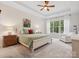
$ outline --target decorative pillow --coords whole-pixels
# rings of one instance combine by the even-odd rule
[[[33,30],[32,29],[28,29],[28,33],[31,34],[33,34]]]

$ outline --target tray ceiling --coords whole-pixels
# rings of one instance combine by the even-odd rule
[[[21,1],[17,2],[17,3],[25,7],[30,9],[31,10],[40,14],[44,16],[51,16],[51,15],[60,13],[65,12],[76,12],[78,9],[79,11],[78,4],[79,6],[79,2],[77,1],[72,1],[74,2],[70,1],[50,1],[49,4],[50,5],[54,4],[56,6],[52,8],[50,8],[50,11],[45,11],[47,10],[40,11],[41,7],[37,6],[38,5],[43,5],[45,3],[42,1]]]
[[[73,13],[74,12],[78,12],[79,8],[78,9],[79,3],[78,1],[51,1],[50,0],[49,5],[53,5],[54,3],[55,7],[50,8],[50,11],[45,11],[47,10],[40,11],[41,7],[36,5],[43,5],[45,3],[42,1],[15,1],[13,2],[4,2],[8,4],[7,5],[13,6],[19,9],[24,10],[27,12],[33,12],[33,14],[38,13],[36,14],[40,15],[44,17],[48,16],[49,18],[49,16],[62,13],[67,12]],[[12,5],[10,4],[15,3]],[[20,4],[21,7],[19,7]],[[17,5],[19,6],[16,6]],[[28,10],[27,11],[27,9],[28,9]]]
[[[69,11],[70,7],[69,8],[69,3],[67,2],[60,2],[50,1],[49,4],[50,5],[54,4],[56,6],[48,9],[50,9],[50,11],[48,11],[44,10],[40,11],[41,7],[36,5],[43,5],[45,3],[42,1],[22,1],[24,2],[20,1],[20,2],[16,2],[16,3],[21,5],[32,10],[33,11],[41,14],[45,16],[48,16],[52,14],[57,13],[64,11]]]

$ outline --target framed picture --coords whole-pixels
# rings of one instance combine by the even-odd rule
[[[30,28],[31,26],[31,20],[25,19],[23,21],[23,27],[27,27]]]

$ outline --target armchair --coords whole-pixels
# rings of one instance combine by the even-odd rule
[[[71,35],[73,34],[62,34],[60,38],[61,41],[66,42],[72,42]]]

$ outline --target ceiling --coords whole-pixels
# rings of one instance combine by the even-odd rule
[[[41,7],[36,5],[43,5],[45,3],[42,1],[26,1],[28,2],[22,1],[24,2],[20,1],[21,2],[15,2],[27,8],[31,9],[31,10],[41,14],[44,16],[48,16],[52,14],[57,13],[64,11],[68,11],[70,9],[68,5],[67,6],[68,2],[63,2],[65,3],[61,2],[50,1],[49,4],[52,5],[52,4],[56,6],[51,8],[50,7],[50,11],[45,11],[47,10],[40,11]],[[62,5],[67,5],[65,7]]]
[[[29,12],[33,12],[33,14],[37,14],[43,16],[43,17],[48,17],[53,15],[56,15],[56,14],[67,13],[69,12],[69,13],[75,13],[75,12],[78,12],[79,8],[78,7],[79,6],[79,2],[78,1],[72,1],[72,2],[71,1],[51,1],[49,2],[49,5],[53,5],[54,3],[55,7],[50,8],[50,11],[46,11],[46,10],[40,11],[41,7],[36,5],[42,5],[44,2],[43,1],[14,1],[14,2],[10,2],[10,3],[9,2],[5,2],[5,3],[7,3],[7,5],[13,6],[11,4],[15,4],[14,7],[18,8],[18,9],[24,10]],[[4,2],[3,2],[4,3]],[[16,6],[17,5],[17,6]],[[20,6],[20,7],[19,7]]]

